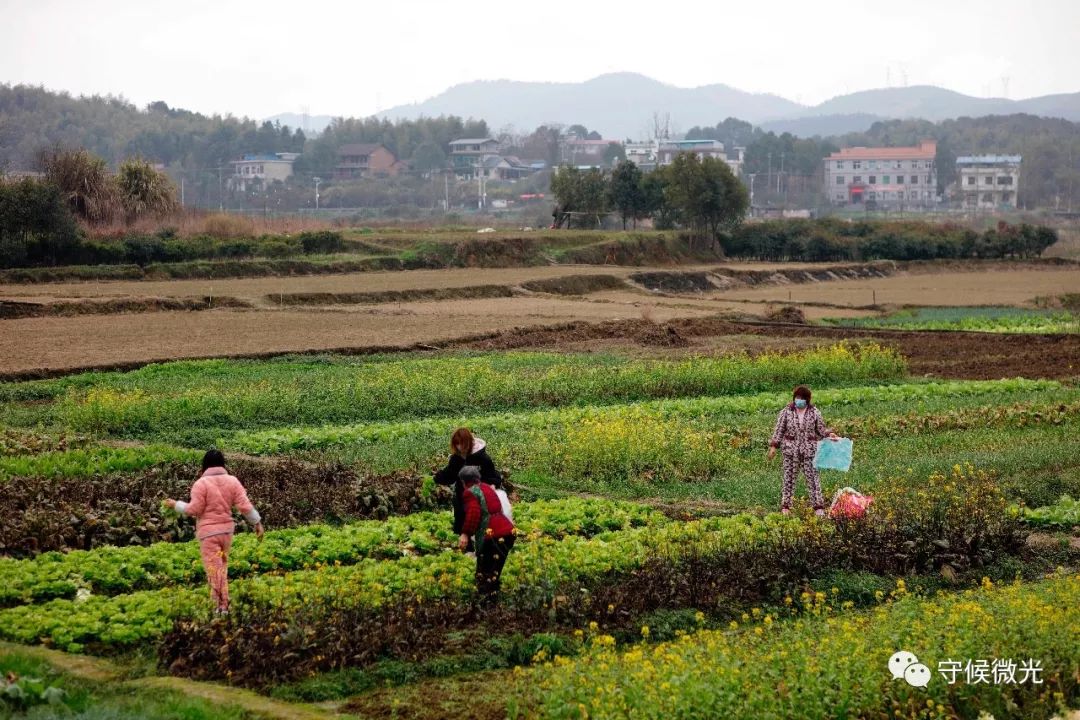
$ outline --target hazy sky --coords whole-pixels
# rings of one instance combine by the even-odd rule
[[[308,109],[311,114],[360,115],[433,96],[453,84],[478,79],[581,81],[609,71],[636,71],[684,88],[720,82],[748,91],[773,93],[804,103],[816,103],[841,93],[890,85],[935,84],[972,95],[1018,98],[1080,90],[1080,0],[910,0],[866,3],[849,0],[754,0],[739,3],[674,0],[655,2],[419,0],[311,0],[307,2],[215,0],[0,0],[0,82],[40,84],[78,94],[118,94],[141,106],[156,99],[186,109],[257,117]]]

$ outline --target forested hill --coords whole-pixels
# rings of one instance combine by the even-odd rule
[[[245,152],[302,152],[305,141],[303,132],[282,126],[231,117],[207,116],[190,111],[171,108],[164,102],[153,102],[143,110],[120,98],[95,96],[78,98],[32,86],[0,84],[0,169],[26,169],[34,167],[38,153],[45,148],[56,146],[87,149],[114,165],[128,157],[138,156],[170,166],[216,168],[222,161],[234,158]]]
[[[58,146],[71,149],[85,148],[113,166],[134,155],[176,170],[216,171],[221,165],[246,153],[303,152],[295,168],[298,172],[331,170],[335,163],[337,146],[347,143],[382,143],[401,159],[414,159],[417,152],[430,163],[445,162],[443,155],[450,140],[466,136],[486,136],[490,130],[482,120],[464,121],[456,117],[425,118],[395,123],[384,119],[337,118],[317,138],[306,138],[301,130],[278,124],[228,116],[209,116],[170,107],[164,102],[153,102],[143,110],[122,99],[98,96],[77,98],[38,87],[0,84],[0,171],[35,169],[40,151]]]

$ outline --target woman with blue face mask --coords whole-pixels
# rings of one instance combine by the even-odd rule
[[[812,393],[808,387],[801,385],[794,389],[793,402],[780,411],[771,439],[767,459],[772,460],[775,456],[778,448],[782,451],[783,465],[783,476],[781,510],[785,514],[789,514],[798,474],[801,469],[806,480],[811,500],[816,514],[824,515],[825,503],[821,488],[819,475],[814,463],[817,442],[822,439],[839,440],[838,436],[826,426],[820,412],[811,402]]]

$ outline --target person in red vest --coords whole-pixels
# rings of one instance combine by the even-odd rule
[[[469,544],[470,538],[474,539],[477,564],[476,569],[477,596],[481,607],[491,607],[497,603],[501,585],[501,575],[508,555],[515,542],[515,526],[503,511],[502,503],[494,487],[481,481],[481,470],[476,466],[466,466],[458,473],[463,485],[462,502],[464,509],[464,520],[459,540],[459,549],[465,551]]]

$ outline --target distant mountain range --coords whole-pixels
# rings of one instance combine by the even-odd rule
[[[451,115],[485,119],[493,132],[510,124],[520,131],[530,131],[543,123],[582,124],[610,139],[644,139],[651,131],[653,112],[670,115],[673,130],[685,131],[694,126],[714,125],[728,117],[735,117],[778,132],[788,131],[801,136],[832,135],[864,130],[879,119],[918,118],[935,121],[966,116],[1024,113],[1080,121],[1080,93],[1050,95],[1022,100],[979,98],[932,86],[874,89],[839,96],[814,106],[802,105],[775,95],[749,93],[721,84],[682,89],[636,73],[615,73],[600,76],[582,83],[549,83],[508,81],[477,81],[457,85],[423,102],[391,108],[378,114],[391,119]],[[310,116],[307,127],[317,132],[329,124],[329,116]],[[289,114],[272,117],[292,127],[303,126],[300,115]]]

